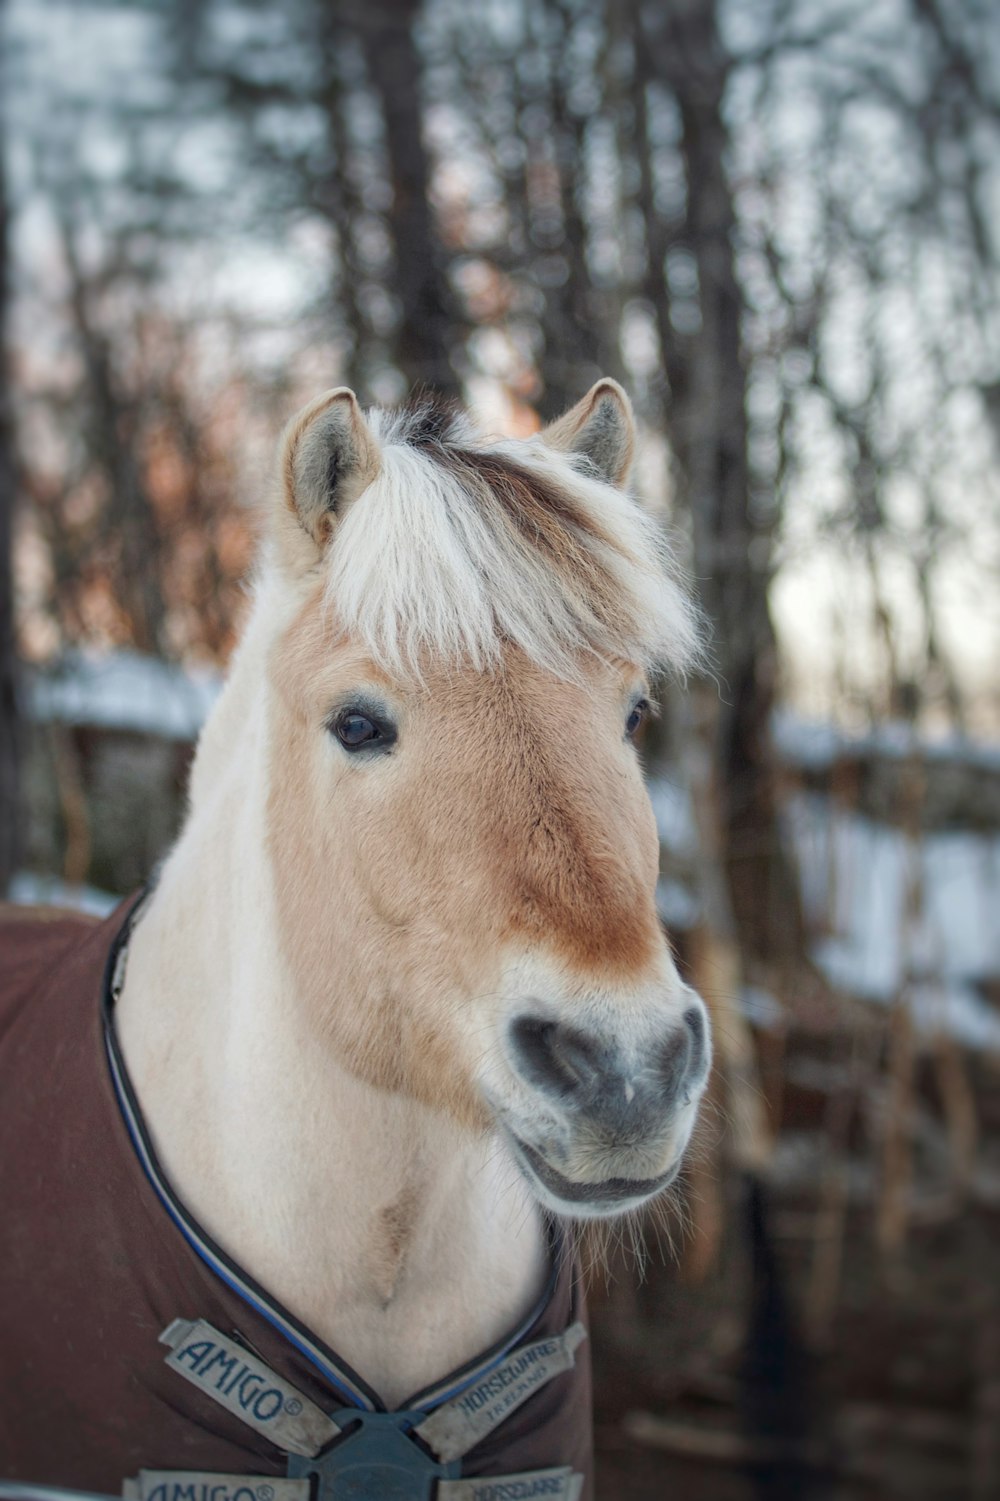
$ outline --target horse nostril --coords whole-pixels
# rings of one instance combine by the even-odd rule
[[[689,1074],[693,1048],[691,1035],[687,1028],[676,1028],[659,1048],[657,1056],[657,1073],[661,1091],[663,1096],[672,1098],[681,1092],[685,1080]]]
[[[576,1092],[593,1083],[601,1074],[602,1047],[584,1034],[557,1022],[537,1017],[521,1016],[512,1023],[510,1033],[513,1049],[522,1073],[533,1082],[545,1089],[565,1096]]]
[[[656,1071],[662,1097],[672,1099],[682,1096],[687,1099],[691,1084],[700,1084],[705,1068],[708,1052],[708,1031],[705,1013],[702,1005],[691,1005],[684,1011],[682,1018],[683,1025],[675,1026],[665,1041],[660,1044],[656,1054]]]
[[[683,1021],[690,1034],[691,1040],[691,1054],[689,1066],[689,1074],[701,1074],[704,1070],[706,1059],[708,1042],[706,1016],[702,1006],[691,1006],[684,1012]]]

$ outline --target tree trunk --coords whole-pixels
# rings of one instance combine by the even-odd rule
[[[456,317],[430,198],[430,166],[424,142],[421,91],[421,58],[412,32],[420,10],[420,0],[380,0],[370,6],[370,18],[359,26],[370,78],[381,103],[392,189],[389,223],[395,250],[396,291],[401,305],[401,323],[396,342],[395,359],[410,386],[425,386],[451,399],[460,396],[460,382],[449,356],[456,334]]]
[[[9,291],[9,260],[8,209],[3,138],[0,134],[0,896],[5,893],[16,866],[20,843],[19,750],[20,738],[13,583],[13,519],[16,485],[9,371],[7,356],[7,311]],[[3,44],[3,8],[0,4],[0,48]]]
[[[87,437],[93,461],[108,488],[108,504],[101,521],[118,557],[114,581],[117,602],[128,618],[133,647],[142,652],[155,655],[165,654],[167,638],[162,572],[162,542],[148,492],[139,452],[138,411],[135,395],[122,389],[115,370],[111,342],[91,313],[90,287],[78,253],[78,231],[67,208],[62,215],[62,242],[70,283],[70,310],[86,376],[86,393],[91,408]]]
[[[545,293],[538,317],[544,342],[539,358],[543,387],[536,404],[541,419],[547,422],[558,417],[603,375],[622,376],[617,350],[617,331],[603,316],[587,259],[588,226],[580,198],[585,177],[586,121],[570,107],[574,29],[593,20],[586,12],[561,0],[548,0],[535,11],[536,43],[545,56],[545,66],[539,78],[537,102],[547,122],[528,143],[536,195],[541,184],[541,201],[529,205],[533,221],[531,239],[537,253],[532,272]],[[552,276],[552,265],[562,262],[563,276]]]
[[[712,632],[713,663],[719,679],[701,685],[700,724],[711,745],[723,857],[736,933],[742,953],[768,961],[798,953],[799,924],[796,892],[778,838],[770,719],[775,700],[777,655],[768,599],[772,534],[756,525],[749,509],[746,401],[747,377],[741,339],[742,295],[733,258],[737,218],[726,168],[729,140],[723,109],[729,62],[718,33],[716,0],[676,0],[673,5],[649,11],[636,34],[639,80],[661,79],[674,94],[681,123],[679,150],[688,190],[684,226],[665,229],[652,202],[649,162],[644,168],[650,261],[648,288],[656,309],[671,396],[669,423],[682,492],[692,517],[695,574]],[[662,259],[671,246],[683,247],[696,268],[699,329],[679,335]]]

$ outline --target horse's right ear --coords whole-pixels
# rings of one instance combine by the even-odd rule
[[[380,465],[378,446],[352,390],[342,387],[324,393],[292,419],[282,436],[280,456],[281,499],[278,529],[287,561],[301,566],[310,567],[322,554],[345,507],[358,497],[377,476]]]
[[[628,396],[617,381],[604,377],[571,410],[545,428],[540,435],[543,441],[555,448],[579,454],[590,460],[598,475],[609,484],[619,487],[626,485],[634,454],[636,433],[633,411]]]

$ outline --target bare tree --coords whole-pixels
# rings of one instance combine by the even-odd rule
[[[396,361],[408,384],[429,387],[452,399],[459,395],[459,380],[449,354],[457,341],[456,317],[430,194],[431,169],[424,141],[424,108],[421,90],[422,61],[413,32],[421,10],[421,0],[381,0],[369,7],[359,27],[370,78],[381,107],[392,198],[387,215],[394,248],[395,288],[401,306],[395,344]]]
[[[776,693],[777,655],[769,598],[773,514],[763,525],[752,513],[747,436],[748,364],[741,331],[746,299],[736,268],[737,216],[728,168],[730,129],[723,110],[732,62],[722,42],[716,0],[682,0],[666,8],[636,2],[634,12],[640,196],[648,248],[647,295],[654,310],[669,390],[668,425],[682,498],[691,520],[694,571],[712,634],[712,654],[719,681],[704,689],[700,729],[710,751],[722,838],[721,853],[728,878],[741,945],[746,953],[773,956],[798,946],[795,888],[787,873],[777,833],[770,723]],[[656,87],[669,89],[679,122],[676,150],[683,171],[684,199],[668,216],[657,204],[653,181],[657,148],[649,127],[650,93]]]
[[[10,291],[9,270],[9,231],[10,213],[7,192],[5,144],[2,113],[0,113],[0,895],[6,890],[18,859],[20,818],[19,777],[19,729],[15,619],[13,592],[13,527],[16,492],[16,474],[11,403],[11,379],[8,361],[7,318]],[[2,50],[5,46],[4,11],[0,4],[0,69],[6,60]]]

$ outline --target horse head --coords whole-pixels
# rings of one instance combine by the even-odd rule
[[[635,439],[630,404],[615,382],[603,380],[561,420],[530,440],[485,442],[460,417],[429,405],[397,413],[363,413],[350,390],[333,390],[308,407],[286,430],[272,521],[270,575],[281,622],[267,655],[270,698],[266,832],[282,946],[306,1027],[361,1079],[444,1111],[476,1132],[497,1130],[540,1201],[562,1215],[601,1216],[636,1206],[673,1180],[692,1129],[711,1061],[704,1004],[680,979],[657,916],[658,839],[634,739],[650,703],[652,676],[664,668],[683,669],[697,651],[697,628],[658,528],[625,490]]]

